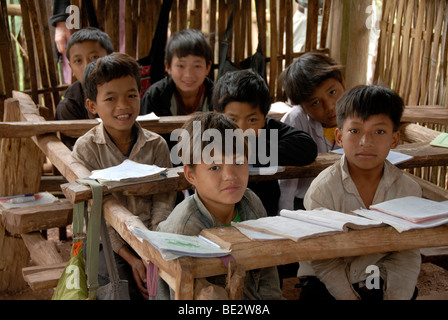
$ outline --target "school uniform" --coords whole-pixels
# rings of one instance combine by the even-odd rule
[[[292,106],[292,109],[282,117],[281,122],[308,133],[316,143],[317,147],[318,153],[325,153],[340,148],[336,143],[332,142],[325,138],[323,128],[321,123],[310,118],[300,105]],[[300,209],[293,203],[301,202],[309,186],[314,178],[310,177],[311,178],[301,178],[280,180],[279,182],[281,194],[279,202],[279,210],[285,209],[290,210]]]
[[[384,285],[383,299],[409,299],[413,297],[421,265],[421,258],[419,249],[373,254],[361,256],[315,261],[300,262],[298,276],[317,276],[325,285],[330,294],[337,299],[358,299],[359,295],[352,285],[365,281],[370,274],[366,272],[366,268],[371,265],[378,266]],[[355,209],[366,208],[351,177],[345,155],[340,160],[320,173],[312,183],[304,199],[305,209],[310,210],[322,207],[332,210],[348,213]],[[386,160],[382,177],[377,188],[373,202],[374,204],[397,198],[408,196],[422,197],[421,187],[413,180],[396,167]]]
[[[200,101],[198,102],[195,110],[187,110],[176,97],[176,85],[171,76],[170,76],[158,81],[150,86],[143,96],[141,103],[141,109],[140,114],[143,115],[153,112],[158,116],[165,116],[184,115],[192,113],[196,111],[213,111],[211,103],[211,99],[213,87],[213,82],[210,78],[205,78],[203,84],[204,95]]]

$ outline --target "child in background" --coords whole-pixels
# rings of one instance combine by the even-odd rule
[[[228,155],[225,142],[226,136],[226,130],[234,131],[238,128],[233,121],[220,114],[208,112],[193,115],[183,127],[182,140],[176,145],[180,150],[185,177],[196,189],[195,193],[187,198],[176,207],[167,219],[159,224],[158,231],[188,235],[198,235],[203,229],[227,226],[233,221],[242,221],[266,216],[266,212],[259,198],[250,190],[246,188],[249,176],[247,156],[247,144],[242,133],[235,134],[236,140]],[[282,295],[279,285],[279,280],[276,268],[264,268],[247,272],[245,278],[244,299],[281,299]],[[214,130],[223,137],[220,144],[207,154],[206,150],[211,146],[211,141],[202,137],[208,129]],[[157,299],[168,299],[170,295],[167,284],[160,278]],[[216,285],[225,286],[225,277],[220,276],[206,279]],[[202,158],[195,164],[194,150],[199,150]],[[199,124],[200,130],[193,130],[195,123]],[[243,145],[242,150],[238,150],[238,140]]]
[[[280,79],[288,99],[295,106],[280,120],[283,122],[300,130],[307,132],[316,142],[319,153],[324,153],[339,148],[335,142],[334,133],[336,126],[336,102],[345,91],[344,80],[341,72],[342,66],[338,65],[333,59],[325,55],[317,53],[307,53],[297,59],[281,73]],[[280,209],[296,210],[303,209],[303,198],[313,178],[301,178],[297,179],[279,180],[281,196],[279,205]]]
[[[136,61],[128,55],[119,53],[113,53],[89,64],[85,69],[83,83],[86,95],[86,105],[91,113],[100,117],[102,122],[77,140],[71,155],[91,171],[118,165],[127,159],[146,164],[152,164],[162,167],[172,167],[168,146],[161,136],[142,128],[136,120],[140,109],[140,68]],[[131,299],[147,298],[146,281],[146,268],[144,263],[132,249],[119,235],[113,228],[109,227],[111,242],[121,279],[128,280]],[[143,222],[150,230],[155,230],[160,222],[167,218],[174,206],[175,192],[146,196],[133,196],[115,192],[114,197]],[[100,285],[105,285],[108,281],[108,275],[105,263],[101,263],[103,251],[100,251],[99,278]],[[100,282],[103,277],[106,283]]]
[[[212,64],[212,50],[209,43],[204,35],[201,31],[193,29],[186,29],[173,34],[170,38],[167,44],[165,54],[165,67],[169,76],[151,85],[142,98],[141,115],[153,112],[158,116],[186,115],[198,111],[211,111],[211,95],[213,87],[213,81],[207,77],[210,72]]]
[[[262,143],[267,147],[267,154],[278,151],[278,166],[300,166],[307,165],[313,162],[317,155],[317,146],[309,134],[274,119],[266,117],[271,105],[271,100],[268,87],[261,76],[249,70],[226,72],[216,83],[213,94],[213,106],[215,111],[222,113],[234,121],[242,130],[253,129],[257,139],[264,139],[259,136],[262,129],[266,132],[266,141]],[[278,214],[278,206],[280,195],[280,190],[277,180],[248,183],[248,187],[258,195],[267,211],[268,216],[274,216]],[[277,151],[269,149],[272,129],[278,133]],[[259,159],[259,147],[257,151],[255,167],[261,166]]]
[[[404,105],[403,100],[392,90],[378,86],[358,86],[345,93],[337,103],[337,119],[338,127],[335,132],[338,145],[343,148],[345,153],[338,162],[321,172],[312,183],[305,196],[304,202],[306,210],[312,210],[321,207],[346,213],[375,204],[396,198],[422,195],[421,186],[389,162],[386,158],[390,150],[398,145],[400,136],[399,127]],[[300,263],[299,276],[317,276],[325,285],[329,293],[336,299],[367,299],[371,298],[388,299],[410,299],[415,297],[417,279],[420,271],[421,257],[418,249],[404,251],[374,254],[361,256]],[[379,267],[382,286],[380,290],[366,289],[365,280],[370,274],[365,271],[370,264]],[[309,288],[306,284],[301,292],[306,296]]]
[[[89,27],[78,31],[72,34],[67,44],[66,55],[73,73],[77,81],[76,81],[68,87],[64,95],[64,99],[58,103],[56,110],[55,120],[69,120],[90,119],[96,117],[89,112],[85,105],[85,99],[82,85],[83,73],[86,66],[92,61],[96,59],[107,55],[113,52],[113,47],[109,35],[99,29]],[[77,139],[61,135],[61,140],[71,151]]]

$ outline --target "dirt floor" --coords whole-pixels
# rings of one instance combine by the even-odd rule
[[[423,263],[417,286],[418,286],[419,294],[416,300],[448,300],[448,270],[447,270],[432,263]],[[41,290],[39,291],[32,291],[29,287],[19,292],[4,294],[6,293],[0,294],[0,300],[50,300],[54,289]],[[67,233],[68,241],[60,241],[58,235],[58,229],[53,229],[48,231],[48,238],[53,241],[55,241],[61,253],[66,260],[68,260],[70,255],[71,239],[71,232],[68,227]],[[283,280],[283,296],[289,300],[297,300],[300,295],[300,290],[294,286],[300,281],[296,278],[289,278]]]

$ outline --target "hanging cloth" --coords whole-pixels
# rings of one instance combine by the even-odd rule
[[[263,56],[261,37],[261,33],[259,20],[260,20],[259,14],[258,1],[255,1],[256,6],[256,10],[258,31],[258,44],[256,53],[251,56],[240,62],[241,69],[251,69],[261,75],[266,82],[266,63],[264,55]],[[228,53],[229,43],[233,26],[233,8],[225,31],[224,39],[221,44],[221,50],[219,62],[218,79],[228,71],[234,71],[239,70],[230,59]],[[235,0],[234,5],[235,7]]]
[[[141,98],[150,86],[152,84],[164,78],[165,74],[165,68],[164,64],[165,54],[165,48],[167,41],[167,34],[169,19],[169,15],[172,5],[173,0],[164,0],[159,14],[158,21],[154,37],[153,38],[150,51],[148,55],[136,61],[142,66],[141,79]]]

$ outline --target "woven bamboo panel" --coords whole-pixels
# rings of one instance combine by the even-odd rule
[[[168,33],[172,33],[187,28],[198,28],[207,35],[214,52],[214,63],[211,76],[215,81],[220,47],[230,13],[234,11],[234,22],[229,54],[232,61],[237,67],[241,61],[255,53],[258,45],[258,33],[267,64],[267,79],[273,101],[282,99],[281,85],[277,83],[278,76],[285,66],[301,53],[293,52],[292,33],[292,22],[296,4],[294,0],[257,0],[260,20],[258,29],[255,0],[173,0]],[[16,19],[22,19],[23,35],[23,47],[24,55],[19,58],[24,65],[26,74],[20,76],[28,79],[24,91],[31,95],[35,103],[47,106],[54,111],[61,94],[66,87],[62,82],[54,57],[53,27],[47,23],[52,11],[52,0],[20,0],[21,15]],[[137,59],[145,57],[150,50],[163,0],[122,0],[94,0],[95,11],[100,29],[108,33],[111,38],[115,51],[123,51]],[[317,2],[310,1],[308,18],[309,28],[307,39],[307,51],[325,48],[316,48],[317,38]],[[320,43],[326,43],[331,0],[326,0],[323,13],[324,21]],[[88,26],[87,12],[82,0],[71,0],[71,4],[77,6],[81,15],[80,22],[82,27]],[[5,83],[0,82],[0,98],[5,97],[13,90],[20,90],[14,82],[5,81]],[[9,74],[14,73],[3,66],[2,71],[8,79],[12,78]],[[6,10],[3,10],[2,21],[7,26]],[[124,40],[120,38],[120,28],[124,28]],[[12,54],[3,49],[2,54],[6,57]],[[10,43],[12,39],[8,37],[0,41]]]
[[[448,71],[447,62],[448,6],[446,0],[384,0],[377,62],[375,72],[375,80],[389,86],[402,96],[406,105],[440,105],[448,107],[448,96],[447,83]],[[417,169],[413,173],[442,187],[447,187],[447,169],[443,166]],[[424,125],[439,131],[447,131],[445,126],[421,123]]]

